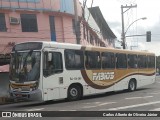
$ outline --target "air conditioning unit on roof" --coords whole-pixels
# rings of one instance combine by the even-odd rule
[[[20,23],[20,19],[19,18],[11,17],[10,18],[10,24],[15,25],[21,24]]]

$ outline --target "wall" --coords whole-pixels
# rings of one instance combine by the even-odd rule
[[[9,22],[9,17],[15,17],[19,19],[20,19],[20,14],[25,14],[25,13],[29,14],[26,12],[20,11],[22,12],[5,12],[5,16],[6,22],[7,32],[0,32],[0,39],[1,43],[0,44],[3,46],[10,42],[14,42],[19,43],[17,42],[31,41],[35,40],[36,41],[44,40],[46,41],[50,41],[50,33],[49,22],[48,22],[49,20],[48,15],[41,13],[42,12],[36,13],[28,13],[31,14],[36,14],[37,16],[38,32],[22,32],[21,25],[22,24],[15,25],[11,25]],[[3,49],[1,46],[0,51]]]
[[[34,10],[40,10],[55,11],[59,11],[60,9],[60,0],[1,0],[0,5],[1,8],[8,9],[19,9]]]

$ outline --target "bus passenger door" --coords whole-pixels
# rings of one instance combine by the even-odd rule
[[[63,72],[62,55],[60,51],[57,50],[44,52],[43,59],[43,88],[44,93],[43,96],[44,101],[48,100],[52,100],[59,99],[60,97],[60,82],[63,82],[63,77],[62,77]]]

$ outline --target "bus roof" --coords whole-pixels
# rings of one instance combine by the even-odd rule
[[[106,51],[109,52],[124,53],[124,52],[130,54],[147,54],[154,55],[156,54],[148,51],[140,51],[130,50],[124,49],[126,50],[122,49],[108,48],[104,47],[92,46],[86,46],[78,44],[66,43],[53,42],[49,41],[29,41],[29,42],[33,43],[31,42],[37,43],[35,42],[39,43],[43,43],[43,47],[45,46],[46,48],[46,46],[50,47],[61,48],[71,49],[75,49],[80,50],[78,49],[83,49],[85,48],[87,50],[100,51],[104,51],[102,52]],[[17,43],[19,44],[26,43],[28,42],[20,42],[22,43]]]

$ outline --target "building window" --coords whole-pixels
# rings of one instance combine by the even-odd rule
[[[90,42],[93,46],[94,44],[94,38],[92,34],[90,32]]]
[[[21,20],[22,32],[38,32],[37,22],[37,18],[35,14],[21,14],[20,17],[21,15]]]
[[[89,32],[88,28],[86,28],[86,32],[87,38],[88,44],[89,42]]]
[[[83,25],[83,38],[86,39],[86,28],[84,24]]]
[[[75,19],[72,19],[72,25],[73,33],[76,34],[76,29],[75,26],[76,28],[75,23]]]
[[[1,13],[0,14],[0,32],[6,32],[7,31],[5,18],[5,14]]]

